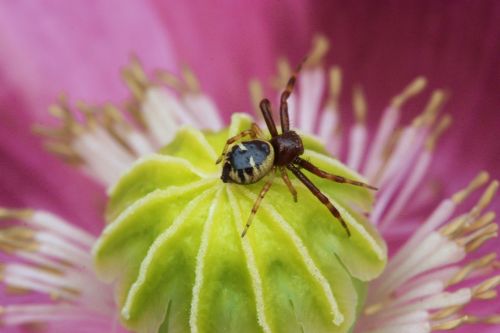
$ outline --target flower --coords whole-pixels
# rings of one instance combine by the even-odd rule
[[[452,328],[467,323],[484,322],[497,323],[498,316],[474,316],[463,308],[468,304],[495,297],[500,279],[492,273],[499,265],[493,252],[475,260],[470,254],[498,233],[493,212],[483,212],[495,194],[499,182],[491,181],[476,204],[463,214],[454,215],[454,211],[477,189],[488,182],[488,173],[481,173],[465,188],[448,199],[444,199],[427,218],[418,212],[418,207],[433,200],[433,195],[418,188],[432,159],[437,140],[450,123],[450,116],[438,116],[446,94],[438,89],[433,93],[424,111],[409,124],[398,129],[399,115],[404,104],[425,89],[426,79],[419,77],[391,101],[370,143],[367,139],[369,134],[365,125],[366,105],[361,88],[354,89],[353,100],[356,121],[346,134],[339,120],[340,69],[336,66],[326,71],[321,63],[328,46],[326,38],[318,37],[303,71],[297,89],[290,99],[290,117],[302,132],[316,133],[323,142],[342,142],[346,150],[339,145],[329,147],[339,156],[344,157],[351,168],[361,170],[370,181],[381,188],[370,219],[394,245],[409,232],[402,224],[408,221],[420,225],[392,257],[382,278],[371,283],[363,314],[354,331],[366,332],[394,332],[407,329],[426,331]],[[75,163],[98,181],[114,181],[116,171],[124,172],[133,160],[173,140],[160,129],[163,125],[174,133],[184,124],[204,125],[212,129],[220,128],[222,122],[211,99],[201,92],[192,72],[186,69],[181,79],[167,72],[156,73],[158,81],[168,85],[167,91],[148,79],[137,60],[133,60],[130,66],[124,69],[124,78],[134,96],[127,107],[139,126],[135,126],[110,104],[99,108],[79,103],[78,108],[84,118],[79,121],[65,100],[52,107],[53,113],[62,120],[59,129],[38,129],[44,134],[57,139],[48,147],[65,146],[64,150],[52,149],[69,162]],[[88,264],[90,260],[88,249],[94,238],[84,232],[69,226],[54,216],[40,211],[2,210],[3,216],[23,221],[35,227],[10,227],[2,235],[4,248],[25,263],[8,262],[3,269],[4,280],[8,286],[38,291],[56,298],[54,302],[32,305],[6,306],[3,313],[4,322],[13,324],[32,322],[33,318],[53,321],[62,318],[53,314],[65,313],[77,320],[85,320],[89,312],[98,325],[115,325],[111,316],[114,306],[110,290],[95,280]],[[275,80],[280,86],[291,70],[285,61],[280,62],[280,74]],[[253,100],[260,100],[262,90],[259,83],[254,81],[250,84]],[[326,102],[322,103],[324,88],[329,87]],[[67,134],[63,136],[52,135],[60,132]],[[74,278],[76,272],[83,280]],[[328,75],[329,85],[324,84]]]
[[[449,35],[457,36],[456,38],[446,39],[447,43],[437,43],[443,46],[437,54],[443,60],[439,62],[439,66],[435,66],[435,71],[430,71],[428,66],[421,65],[430,57],[423,56],[435,49],[427,47],[428,45],[424,42],[422,47],[418,49],[422,51],[419,55],[413,56],[408,52],[403,51],[414,50],[415,48],[410,46],[414,40],[426,41],[433,39],[414,37],[420,35],[417,33],[411,33],[412,38],[404,38],[408,36],[408,32],[414,28],[406,29],[399,29],[401,26],[396,29],[389,23],[392,22],[395,15],[396,17],[405,17],[399,21],[404,22],[408,22],[407,18],[409,17],[408,13],[401,15],[401,12],[397,10],[395,11],[387,7],[376,7],[381,10],[374,11],[372,10],[366,10],[366,5],[362,5],[357,9],[348,8],[346,11],[333,11],[342,17],[333,20],[335,23],[345,19],[347,21],[361,23],[356,25],[359,29],[359,33],[353,38],[348,41],[337,35],[338,38],[332,39],[340,42],[341,43],[336,45],[344,47],[335,47],[339,49],[336,53],[336,56],[340,55],[339,60],[345,63],[346,59],[350,59],[347,62],[351,61],[355,63],[347,67],[354,70],[348,72],[353,73],[354,77],[359,76],[359,73],[366,73],[368,80],[363,79],[358,81],[364,82],[368,82],[369,89],[366,90],[369,95],[371,91],[375,96],[370,96],[370,106],[374,105],[376,107],[381,106],[379,101],[384,99],[385,95],[399,85],[399,80],[403,79],[411,74],[408,71],[405,75],[401,75],[397,78],[389,82],[383,82],[379,85],[380,78],[382,74],[394,72],[394,69],[401,69],[396,65],[390,65],[393,63],[398,63],[393,56],[398,55],[397,59],[404,59],[405,65],[404,67],[410,68],[412,70],[416,69],[432,76],[430,82],[442,83],[444,78],[449,77],[448,82],[445,78],[445,86],[451,85],[454,94],[461,96],[458,98],[452,98],[453,103],[463,103],[463,105],[453,104],[451,109],[458,110],[469,110],[469,105],[478,105],[474,108],[477,112],[474,114],[473,121],[479,121],[483,120],[481,124],[484,131],[478,135],[478,130],[470,130],[467,135],[463,135],[464,131],[464,123],[467,122],[460,117],[455,117],[458,121],[461,131],[455,131],[455,133],[459,133],[459,137],[447,134],[448,142],[461,142],[455,146],[470,148],[477,142],[487,142],[490,144],[481,146],[484,149],[468,149],[467,158],[460,161],[460,165],[464,167],[464,169],[460,171],[460,175],[465,175],[469,174],[471,169],[477,169],[477,166],[473,161],[485,160],[481,158],[476,158],[479,156],[488,156],[488,154],[482,155],[477,155],[489,150],[490,151],[489,156],[495,156],[490,152],[495,152],[495,140],[491,139],[488,140],[488,135],[492,135],[496,132],[492,130],[487,130],[489,126],[494,129],[495,127],[495,117],[491,118],[493,113],[485,113],[480,111],[481,109],[486,110],[490,106],[494,106],[498,105],[494,98],[485,98],[483,97],[494,96],[493,94],[488,94],[488,90],[495,86],[495,84],[491,84],[483,86],[473,83],[482,82],[487,82],[480,79],[484,77],[484,73],[492,72],[491,77],[495,78],[495,67],[494,62],[488,60],[488,52],[482,53],[481,50],[485,50],[480,47],[470,47],[471,43],[471,39],[467,37],[467,34],[459,33],[465,31],[469,27],[473,26],[484,33],[481,34],[487,36],[482,40],[486,43],[490,40],[495,40],[495,33],[488,29],[486,23],[484,25],[478,24],[471,24],[476,19],[482,22],[490,22],[488,19],[483,19],[484,15],[478,15],[478,11],[482,10],[480,6],[464,9],[465,6],[461,6],[462,10],[455,10],[449,15],[445,21],[451,22],[449,26],[450,27],[449,31],[458,31],[458,33]],[[449,148],[454,146],[449,144],[445,140],[444,144],[446,149],[438,150],[438,154],[440,163],[435,163],[432,168],[429,169],[429,177],[436,179],[444,179],[450,177],[450,169],[458,169],[450,167],[456,165],[456,158],[450,158],[450,151],[453,152],[454,150]],[[87,214],[87,216],[92,213],[92,206],[77,210],[68,207],[76,207],[73,203],[73,206],[66,198],[72,196],[64,196],[62,195],[59,197],[64,199],[65,204],[54,205],[54,210],[58,212],[65,207],[66,211],[62,214],[66,216],[73,216],[74,212],[76,211],[85,212],[79,215],[81,216]],[[435,5],[427,12],[434,13],[433,15],[427,15],[421,14],[409,16],[413,17],[413,22],[417,21],[426,21],[427,24],[421,26],[426,26],[435,27],[432,29],[437,29],[435,22],[442,20],[443,16],[442,14],[436,14]],[[381,30],[375,29],[375,31],[381,31],[379,40],[372,38],[372,34],[367,35],[366,31],[373,30],[372,25],[363,22],[368,21],[358,15],[360,11],[362,13],[364,12],[369,13],[370,17],[375,17],[374,21],[378,20],[388,22],[386,26],[378,24],[374,24],[375,27],[383,27],[379,29]],[[359,60],[364,58],[359,54],[365,54],[354,51],[353,54],[359,56],[351,56],[353,55],[348,53],[353,51],[350,50],[362,50],[366,47],[371,53],[373,55],[367,58],[374,62],[369,65],[362,65],[366,63]],[[10,192],[10,196],[4,200],[8,203],[18,205],[20,204],[19,200],[26,200],[26,197],[16,196]],[[386,44],[379,41],[383,39],[388,39],[398,41],[394,43],[391,43],[392,47],[378,48],[370,48],[370,45],[374,45]],[[361,48],[351,47],[363,39],[358,34],[359,34],[371,37],[369,38],[374,40],[373,44],[367,41],[363,42]],[[446,184],[451,184],[447,192],[457,188],[463,184],[465,184],[465,179],[463,183],[458,181],[446,182]],[[469,70],[464,68],[471,63],[471,59],[482,59],[477,61],[472,62],[476,64],[481,64],[481,68],[477,68],[480,66],[475,66]],[[382,59],[384,54],[393,54],[381,63],[385,64],[381,66],[379,62],[372,60],[375,59]],[[61,167],[50,161],[51,168],[47,169],[53,172],[54,166],[58,172],[61,171]],[[476,91],[469,93],[467,87],[471,86],[481,87],[480,92]],[[432,36],[440,36],[440,34],[435,34],[431,31],[423,29],[422,28],[423,34],[429,34]],[[228,94],[233,101],[238,100],[244,100],[235,94]],[[294,47],[293,40],[291,43],[287,44],[290,49],[303,50],[299,47]],[[5,136],[2,142],[8,142],[7,138],[10,131],[1,131]],[[21,86],[29,92],[30,85],[17,84],[15,88]],[[490,13],[494,16],[496,6],[492,6],[490,10],[486,10],[486,12]],[[460,59],[450,56],[451,53],[464,55]],[[413,23],[408,23],[408,26],[415,27],[421,27],[417,24]],[[18,31],[23,29],[4,29],[4,31]],[[459,46],[463,45],[465,50],[471,50],[470,52],[461,52],[462,48]],[[14,149],[8,149],[9,152],[8,156],[14,156],[11,152],[16,150]],[[204,39],[203,31],[200,31],[199,35],[200,39]],[[376,113],[371,110],[368,114],[368,118]],[[424,200],[421,207],[426,207],[426,201],[427,203],[427,207],[429,202]],[[417,13],[421,13],[421,11],[410,8],[409,11],[413,11]],[[369,132],[367,133],[371,133],[370,121],[367,121]],[[6,168],[10,175],[16,174],[11,171],[12,169]],[[25,117],[26,119],[19,122],[26,124],[29,117]],[[477,50],[481,53],[481,57],[475,53],[472,50]],[[26,80],[21,77],[20,82],[30,82],[30,80]],[[211,84],[209,89],[215,89],[216,84]],[[221,96],[226,91],[217,93],[214,95]],[[396,229],[402,233],[409,230],[402,229]],[[97,230],[98,223],[96,223],[92,230]],[[227,90],[228,85],[222,85],[224,90]],[[183,20],[193,24],[194,20]],[[4,59],[12,59],[15,57],[1,57]],[[407,39],[412,41],[405,44],[406,43],[402,42]],[[402,45],[406,45],[407,49],[403,46],[398,48],[396,45]],[[459,74],[456,76],[454,75],[450,76],[450,72]],[[239,57],[244,58],[255,59],[255,57]],[[242,89],[238,89],[234,88],[236,92],[244,90]],[[415,58],[419,58],[424,60],[418,60],[414,63]],[[18,68],[21,66],[9,66],[12,68]],[[243,82],[246,80],[234,80],[237,82]],[[332,11],[324,10],[323,13],[328,13]],[[200,65],[198,65],[197,72],[200,72]],[[264,57],[267,59],[274,59],[274,57]],[[441,177],[436,177],[437,174],[438,176],[441,169]],[[40,206],[50,206],[50,204],[43,204]],[[92,221],[99,221],[99,219],[89,219]],[[203,82],[207,82],[205,74]],[[39,91],[44,91],[43,87],[40,87]],[[495,168],[490,168],[491,171],[495,172]],[[23,22],[26,20],[17,20],[17,22]],[[289,54],[290,52],[283,51],[284,54]],[[25,52],[25,54],[34,54],[31,52]],[[484,121],[486,118],[494,121]],[[342,34],[345,35],[345,29],[343,29]],[[192,43],[198,45],[202,45],[202,43]],[[214,75],[211,75],[210,79],[214,79]],[[36,158],[31,158],[27,160],[36,160]],[[71,184],[75,185],[74,178]],[[149,22],[152,20],[144,20],[144,22]],[[245,66],[249,71],[250,66]],[[59,184],[55,184],[52,188],[56,187]],[[336,34],[334,28],[332,34]],[[400,57],[398,56],[402,53],[404,56]],[[107,79],[112,75],[106,75]],[[80,180],[80,185],[84,183],[84,182]],[[74,186],[80,189],[81,189],[81,186]],[[60,193],[53,190],[52,193]],[[31,195],[29,199],[33,198],[35,196]],[[38,196],[38,199],[43,198],[42,196]],[[227,75],[231,77],[238,77],[235,75],[233,76]],[[472,33],[470,35],[476,35],[478,34]],[[184,56],[186,55],[186,51],[184,50]],[[148,59],[148,64],[152,63]],[[46,83],[46,79],[41,82]],[[69,89],[73,93],[74,89]],[[465,12],[467,15],[460,14]],[[332,26],[338,26],[336,23]],[[205,73],[208,71],[205,67]],[[472,124],[473,120],[468,122]],[[447,177],[443,177],[442,175],[447,175]],[[77,221],[80,219],[76,218],[74,219]],[[297,18],[301,16],[293,16]],[[6,20],[2,20],[2,22],[6,22]],[[476,124],[473,128],[477,128]],[[41,156],[39,154],[33,156]],[[373,82],[370,84],[370,79]],[[459,6],[454,8],[461,8]],[[196,63],[196,61],[192,61],[191,62]],[[103,80],[103,82],[109,82],[104,80]],[[237,85],[230,85],[232,87]],[[37,108],[40,110],[44,108]],[[8,163],[2,165],[9,165]],[[321,20],[317,20],[319,23]],[[470,55],[474,53],[476,55]],[[8,119],[12,121],[10,117]],[[14,177],[8,177],[14,179]],[[464,30],[460,29],[463,27]],[[407,113],[405,112],[404,117]],[[28,175],[27,171],[25,174]],[[6,113],[1,114],[5,115]]]

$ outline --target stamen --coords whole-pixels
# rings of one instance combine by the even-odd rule
[[[149,85],[148,80],[140,62],[136,56],[132,56],[131,60],[128,66],[124,67],[121,73],[123,79],[136,100],[142,101],[144,97],[144,93]]]
[[[462,202],[474,191],[486,183],[489,179],[489,175],[486,171],[482,171],[472,180],[466,188],[458,192],[454,195],[453,194],[452,199],[457,205]]]
[[[376,181],[382,177],[382,170],[386,170],[386,165],[389,164],[389,160],[394,158],[392,155],[397,151],[393,149],[391,155],[384,155],[384,148],[388,146],[390,138],[394,135],[396,126],[400,117],[400,109],[407,100],[421,92],[426,87],[426,79],[422,77],[418,77],[408,85],[403,91],[403,92],[393,98],[388,108],[385,110],[368,156],[364,171],[364,173],[369,181],[378,185],[382,184]],[[384,173],[392,174],[388,172]]]
[[[318,66],[321,62],[328,51],[330,47],[330,44],[327,38],[323,35],[316,35],[313,40],[311,49],[308,55],[307,60],[305,65],[310,66]]]
[[[418,94],[424,89],[427,84],[426,78],[419,76],[413,81],[398,95],[393,98],[391,102],[391,105],[393,108],[400,109],[406,101],[412,97],[416,96]]]
[[[193,93],[198,94],[201,92],[200,84],[196,76],[192,70],[187,66],[185,64],[182,69],[182,76],[189,92]]]
[[[321,105],[323,93],[325,89],[325,83],[326,79],[324,70],[320,67],[313,67],[304,69],[298,82],[300,94],[298,93],[294,95],[299,96],[298,100],[298,104],[300,112],[298,116],[298,121],[295,125],[303,131],[311,133],[315,131],[315,121]]]
[[[474,298],[481,299],[490,299],[496,297],[496,293],[494,289],[495,288],[499,285],[500,285],[500,275],[498,275],[484,281],[478,285],[472,288],[472,293]],[[494,296],[492,298],[490,292],[494,292]]]
[[[491,223],[492,223],[496,216],[495,212],[490,211],[486,213],[478,219],[472,223],[463,227],[463,231],[464,233],[468,233],[474,231],[483,227]]]
[[[436,143],[439,138],[444,132],[450,126],[452,122],[452,118],[451,116],[447,114],[441,120],[437,126],[434,130],[429,136],[425,144],[426,148],[429,150],[433,151],[435,147]]]
[[[255,114],[258,119],[263,120],[261,112],[259,106],[260,103],[264,97],[264,94],[262,84],[256,79],[252,79],[249,83],[249,89],[254,111]]]
[[[347,165],[354,170],[358,170],[361,163],[365,148],[367,135],[366,130],[365,124],[366,110],[366,102],[360,86],[355,87],[353,95],[353,103],[356,121],[356,124],[351,128],[350,139],[350,143],[349,152],[347,160]]]
[[[179,92],[183,92],[187,90],[184,83],[174,74],[164,70],[156,70],[154,76],[159,82],[164,84],[169,87]]]
[[[467,322],[468,318],[466,315],[456,319],[452,319],[440,323],[436,323],[432,325],[432,329],[433,331],[444,330],[451,330],[456,328]]]
[[[413,122],[414,126],[420,127],[421,126],[431,126],[434,122],[440,109],[441,109],[445,101],[447,96],[444,91],[440,90],[435,90],[432,95],[422,114],[416,117]]]
[[[338,112],[342,78],[340,68],[337,66],[333,66],[329,71],[329,96],[321,115],[318,132],[320,137],[330,151],[332,151],[333,155],[337,155],[340,147],[341,147],[340,126],[339,112]],[[333,139],[329,139],[333,137]]]
[[[465,266],[458,272],[448,281],[447,286],[451,286],[459,283],[463,281],[468,277],[474,272],[486,267],[490,266],[495,260],[497,256],[496,253],[491,253],[469,263]]]
[[[281,57],[277,61],[277,75],[271,78],[271,83],[272,87],[276,89],[277,91],[281,91],[286,84],[288,80],[291,76],[293,71],[291,66],[286,58]]]
[[[329,85],[330,89],[329,102],[332,103],[332,104],[334,108],[338,108],[342,84],[342,73],[340,67],[336,66],[334,66],[330,69],[329,74]]]

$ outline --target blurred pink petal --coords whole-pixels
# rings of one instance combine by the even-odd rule
[[[128,2],[124,7],[120,1],[84,1],[39,3],[28,1],[16,1],[0,3],[0,81],[2,88],[0,95],[0,140],[2,183],[0,197],[2,205],[46,208],[70,218],[73,222],[84,225],[97,232],[101,223],[100,213],[103,207],[103,191],[83,177],[46,154],[41,147],[40,139],[32,134],[30,128],[35,122],[46,122],[48,115],[47,108],[63,90],[68,92],[72,101],[82,98],[92,102],[119,101],[127,95],[124,85],[117,78],[120,67],[127,63],[132,51],[152,67],[174,68],[175,58],[168,33],[163,28],[156,14],[147,3],[139,1]]]

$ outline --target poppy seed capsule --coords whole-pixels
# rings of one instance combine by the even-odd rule
[[[100,278],[116,285],[116,299],[123,325],[134,332],[196,332],[287,333],[292,332],[349,333],[364,302],[366,283],[379,275],[386,264],[386,251],[384,243],[364,216],[356,212],[350,205],[369,212],[373,198],[371,191],[318,178],[317,182],[327,196],[334,200],[353,232],[351,238],[347,238],[343,229],[309,190],[299,182],[295,183],[300,200],[294,203],[286,186],[278,180],[263,202],[250,232],[241,239],[241,231],[264,181],[246,185],[227,184],[220,180],[221,166],[214,163],[228,138],[250,127],[252,120],[248,116],[234,115],[229,129],[215,132],[184,128],[178,132],[172,142],[155,154],[141,158],[125,173],[111,190],[107,213],[108,224],[93,249],[95,269]],[[325,149],[312,137],[303,135],[304,157],[324,170],[362,181],[362,177],[327,155]]]

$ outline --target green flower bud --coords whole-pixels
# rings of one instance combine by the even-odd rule
[[[250,127],[251,118],[241,115],[235,115],[229,128],[216,133],[187,128],[180,131],[172,142],[158,153],[138,160],[111,190],[107,216],[109,222],[93,250],[96,270],[103,280],[116,283],[116,295],[124,325],[136,332],[330,332],[350,332],[363,303],[366,282],[378,276],[386,264],[386,245],[359,211],[369,211],[373,199],[371,193],[363,188],[337,183],[311,175],[311,179],[340,211],[352,234],[349,238],[339,222],[298,180],[291,179],[298,192],[298,202],[294,202],[284,182],[277,176],[261,205],[246,236],[240,236],[255,200],[265,181],[250,185],[226,184],[220,180],[221,166],[214,164],[228,137]],[[358,175],[327,155],[325,149],[313,137],[303,136],[305,150],[304,157],[326,171],[359,180]]]

